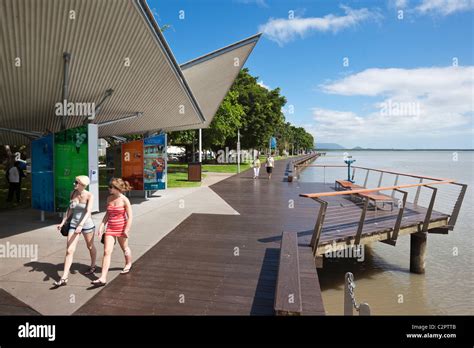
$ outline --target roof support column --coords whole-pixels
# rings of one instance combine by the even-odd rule
[[[199,151],[198,149],[199,153],[199,163],[202,163],[202,130],[203,129],[199,128]]]
[[[63,83],[62,98],[62,103],[63,101],[65,106],[67,103],[68,96],[69,74],[69,64],[71,56],[70,53],[65,52],[63,53],[64,65]],[[65,130],[66,128],[66,115],[62,115],[61,118],[61,130]]]

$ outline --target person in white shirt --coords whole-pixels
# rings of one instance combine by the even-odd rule
[[[258,151],[255,156],[255,157],[252,162],[252,166],[254,174],[254,179],[258,179],[259,175],[260,167],[261,167],[261,163],[259,159],[259,156]]]
[[[269,181],[271,178],[274,165],[274,160],[273,155],[274,154],[270,153],[266,160],[266,169],[268,176]]]
[[[17,202],[17,203],[21,203],[21,179],[26,176],[20,168],[20,163],[17,161],[11,168],[7,170],[6,174],[7,180],[9,184],[9,189],[7,198],[7,202],[11,202],[15,193]]]

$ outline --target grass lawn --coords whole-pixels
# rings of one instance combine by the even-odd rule
[[[202,172],[209,172],[230,173],[237,173],[237,164],[202,164]],[[187,173],[187,169],[188,165],[187,163],[181,163],[177,164],[173,163],[168,165],[168,171],[184,172]],[[250,164],[242,163],[240,167],[242,172],[243,171],[250,168]]]
[[[167,186],[168,188],[181,187],[198,187],[202,184],[199,182],[195,182],[187,181],[187,165],[183,165],[183,166],[172,168],[169,167],[168,173]],[[99,173],[99,190],[107,190],[108,186],[107,175],[106,171],[101,170]],[[206,176],[204,175],[201,177],[203,178]]]
[[[197,187],[201,186],[201,182],[197,182],[189,181],[187,180],[188,176],[187,172],[168,172],[168,178],[167,182],[168,188],[181,187]],[[205,176],[206,175],[202,175],[202,180]]]

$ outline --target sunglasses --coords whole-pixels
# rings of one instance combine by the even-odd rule
[[[73,182],[74,187],[76,185],[82,184],[80,182],[76,180],[76,181]]]
[[[108,187],[111,189],[114,189],[112,188],[119,190],[120,192],[120,189],[119,189],[113,185],[111,184],[110,183]]]

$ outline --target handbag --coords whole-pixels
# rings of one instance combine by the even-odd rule
[[[69,231],[70,227],[70,223],[72,218],[72,215],[63,225],[60,230],[60,233],[64,236],[68,236]],[[70,198],[71,200],[73,196],[76,190],[75,190],[71,193]],[[68,213],[69,209],[68,207],[68,211],[67,209],[66,214]]]
[[[71,219],[67,219],[69,220],[65,222],[61,228],[61,230],[60,231],[63,236],[68,236],[69,231],[70,227],[70,223]]]
[[[101,239],[101,243],[105,245],[105,233],[106,232],[102,233]],[[114,246],[116,243],[116,238],[114,238]]]

